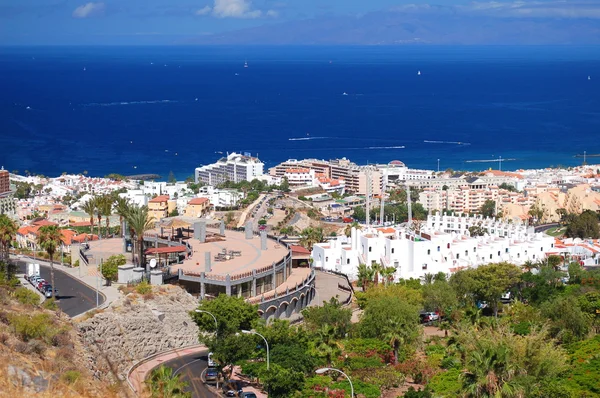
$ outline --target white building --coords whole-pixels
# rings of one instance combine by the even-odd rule
[[[383,183],[389,186],[393,184],[416,180],[428,180],[436,178],[436,176],[433,170],[411,169],[407,167],[404,163],[398,160],[394,160],[387,164],[379,164],[375,167],[379,169],[383,176]]]
[[[161,182],[147,181],[139,187],[142,190],[143,194],[152,197],[154,196],[167,195],[172,198],[185,195],[188,191],[188,187],[187,183],[183,182],[179,182],[173,183]]]
[[[212,186],[205,186],[201,187],[197,197],[201,198],[205,198],[209,199],[210,205],[214,207],[225,207],[236,206],[241,199],[244,199],[245,196],[243,192],[238,191],[234,189],[218,189]]]
[[[351,237],[339,237],[327,243],[315,244],[311,255],[315,266],[344,273],[352,279],[357,279],[357,268],[360,263],[369,264],[376,263],[396,268],[395,279],[421,278],[428,273],[434,274],[440,272],[451,274],[461,269],[491,263],[506,261],[519,265],[528,260],[535,261],[543,259],[554,250],[555,239],[542,233],[535,233],[522,225],[506,223],[492,219],[485,219],[478,217],[459,217],[437,215],[429,217],[418,234],[402,227],[390,228],[372,228],[365,230],[352,229]],[[469,237],[468,227],[478,225],[488,231],[485,236]]]
[[[195,169],[195,179],[197,183],[202,182],[206,184],[215,186],[227,181],[239,182],[244,181],[251,181],[259,176],[263,175],[264,164],[258,158],[250,156],[250,154],[246,154],[242,155],[237,153],[231,153],[212,164],[199,167]]]
[[[136,190],[129,190],[125,193],[120,193],[119,196],[127,199],[133,204],[140,206],[148,205],[149,198],[148,196],[144,194],[143,190],[139,189],[134,189]],[[86,202],[81,202],[84,203]]]

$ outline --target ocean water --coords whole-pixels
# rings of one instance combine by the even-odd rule
[[[583,163],[575,154],[600,154],[600,47],[429,47],[0,47],[0,164],[7,169],[54,175],[87,170],[90,175],[155,173],[166,177],[171,170],[179,179],[192,175],[195,167],[213,162],[229,150],[256,154],[269,167],[289,158],[329,158],[346,157],[360,164],[401,160],[411,167],[436,169],[439,158],[440,167],[467,170],[498,168],[501,156],[503,170]]]

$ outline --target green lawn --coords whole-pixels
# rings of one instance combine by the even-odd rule
[[[566,230],[566,227],[562,226],[560,227],[554,227],[547,230],[546,232],[548,235],[556,237],[564,234]]]

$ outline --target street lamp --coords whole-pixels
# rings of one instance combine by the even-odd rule
[[[252,334],[260,336],[264,341],[266,345],[267,357],[266,355],[267,361],[267,370],[269,370],[269,346],[267,341],[265,337],[259,333],[253,330],[242,330],[241,332],[244,334]]]
[[[340,373],[346,377],[350,384],[351,390],[351,397],[354,397],[354,391],[352,382],[348,375],[346,374],[342,371],[338,369],[332,368],[320,368],[315,371],[315,373],[320,374],[327,373],[325,372],[331,371],[335,371]]]
[[[209,315],[214,319],[215,325],[215,333],[217,333],[218,329],[218,323],[215,316],[210,312],[208,311],[196,309],[195,312],[198,313],[205,313]]]

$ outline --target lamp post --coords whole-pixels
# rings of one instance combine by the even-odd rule
[[[325,372],[331,371],[335,371],[340,373],[346,377],[350,384],[351,390],[351,397],[354,397],[354,391],[352,382],[348,375],[346,374],[342,371],[338,369],[332,368],[320,368],[315,371],[315,373],[320,374],[327,373]]]
[[[253,330],[242,330],[241,332],[244,334],[252,334],[260,336],[264,341],[266,345],[267,357],[266,355],[267,363],[267,370],[269,370],[269,346],[267,341],[265,337],[261,334]]]
[[[211,316],[213,319],[215,323],[215,333],[217,333],[218,329],[218,323],[215,316],[210,312],[208,311],[196,309],[195,312],[198,313],[205,313]]]

